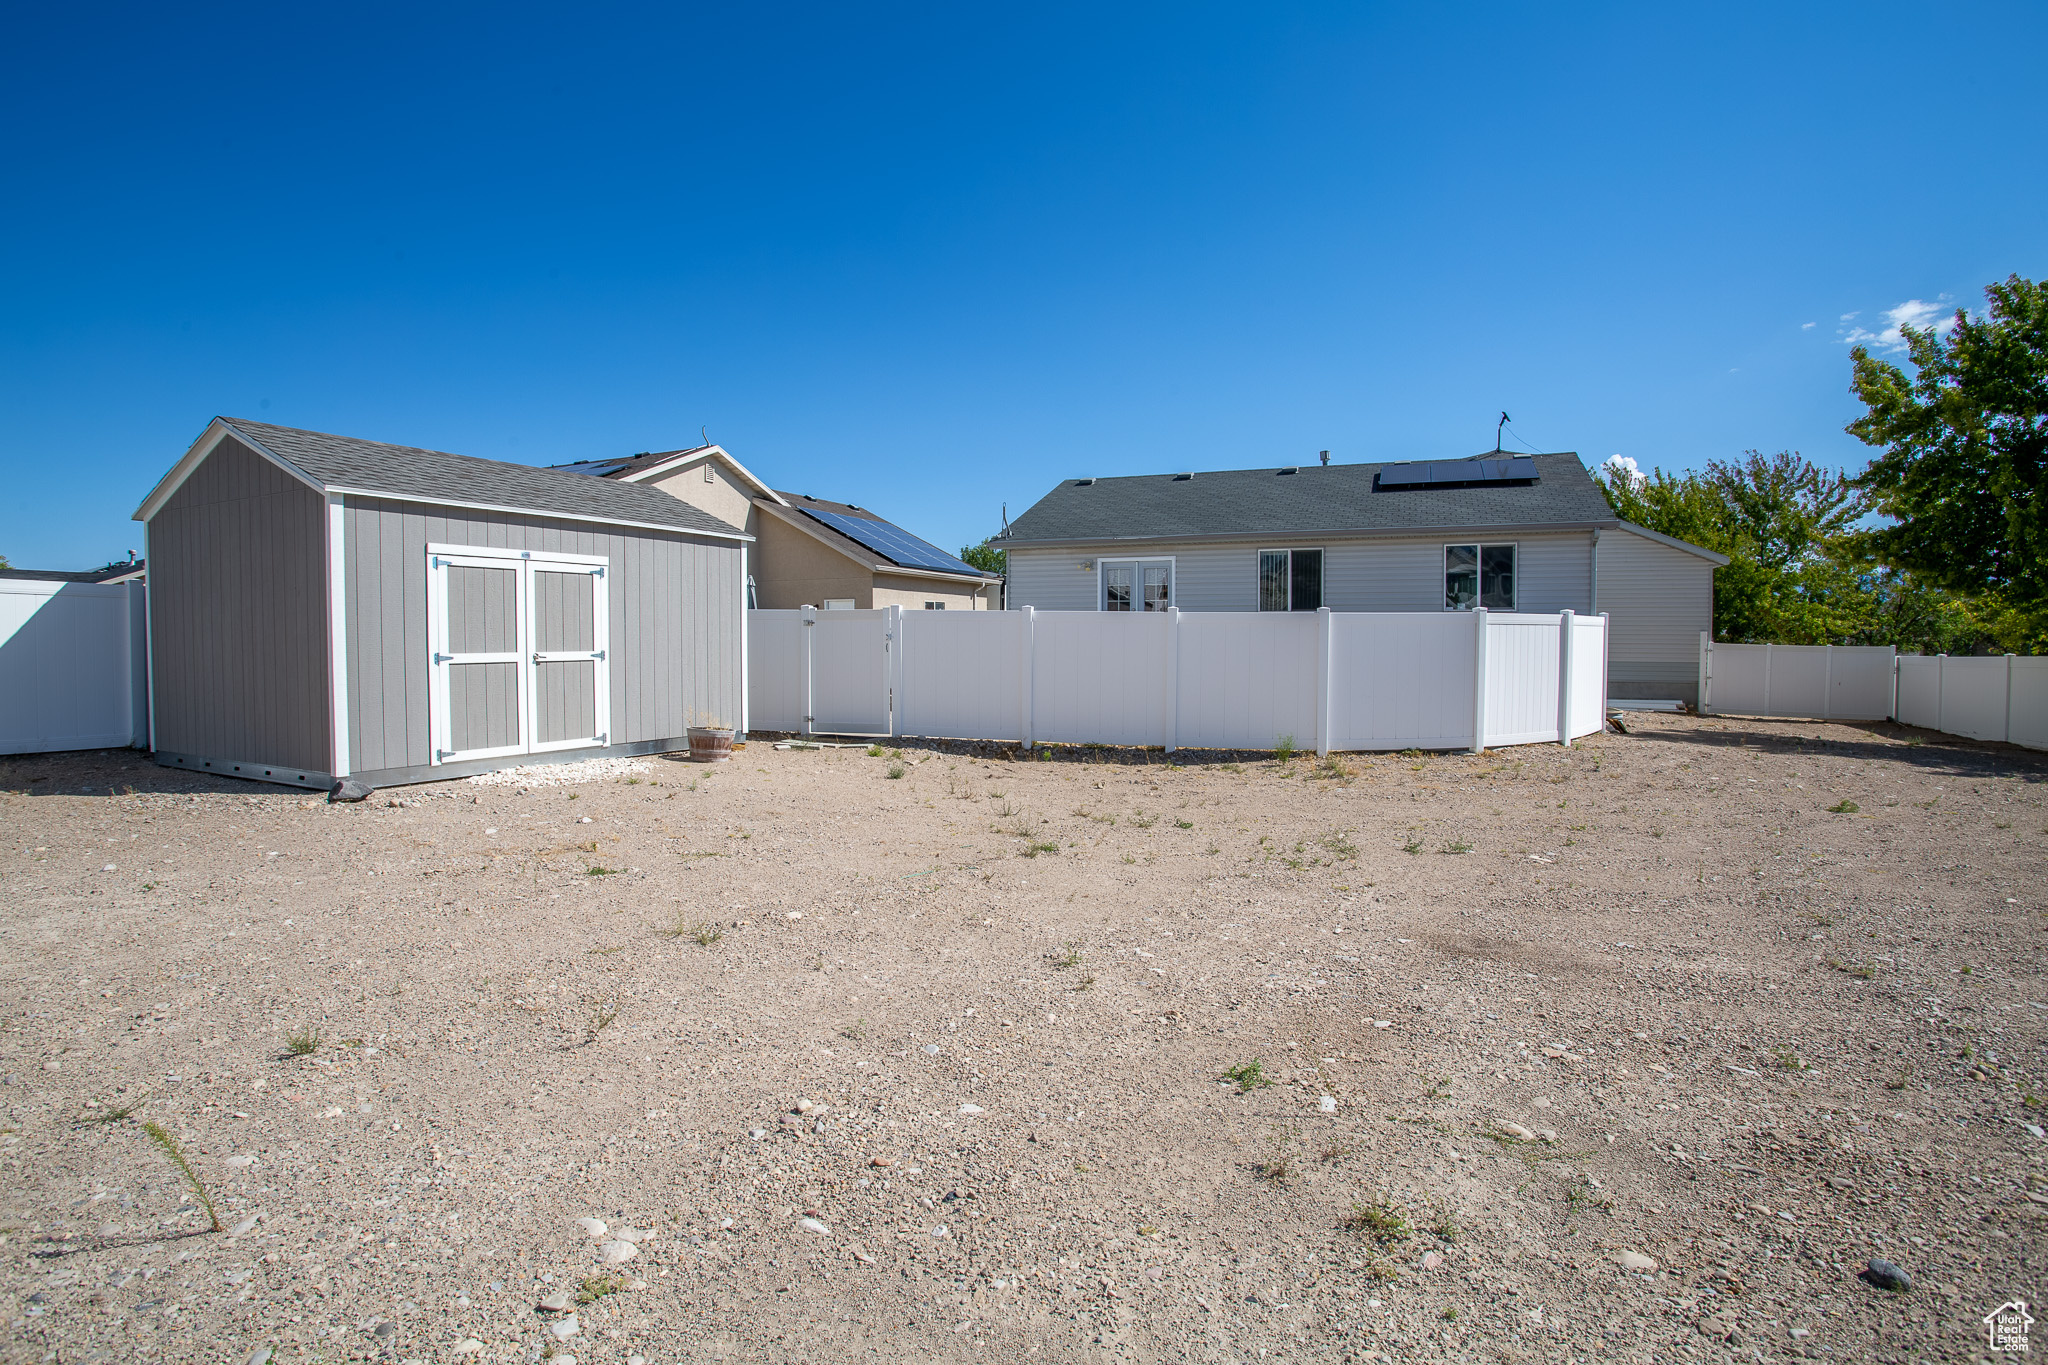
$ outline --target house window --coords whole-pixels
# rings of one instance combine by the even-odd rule
[[[855,610],[855,600],[847,598],[826,599],[821,606],[826,610]]]
[[[1323,606],[1323,551],[1319,549],[1297,549],[1293,550],[1261,550],[1258,557],[1259,589],[1259,610],[1264,611],[1313,611]]]
[[[1100,562],[1101,590],[1100,609],[1107,611],[1166,611],[1172,604],[1173,561],[1169,559],[1151,560],[1104,560]]]
[[[1445,554],[1446,609],[1466,610],[1482,606],[1489,610],[1514,610],[1516,603],[1516,568],[1517,546],[1513,544],[1487,545],[1446,545]]]
[[[924,610],[945,610],[947,606],[947,602],[934,600],[928,600],[923,603]]]

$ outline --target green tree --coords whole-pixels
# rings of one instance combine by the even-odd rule
[[[1866,497],[1844,477],[1789,451],[1770,456],[1749,450],[1740,461],[1711,461],[1703,471],[1675,474],[1657,470],[1645,477],[1609,466],[1597,477],[1616,516],[1729,556],[1731,562],[1715,573],[1714,611],[1716,636],[1724,642],[1855,643],[1867,633],[1870,585],[1854,552],[1853,525],[1865,512]]]
[[[1857,482],[1890,523],[1865,535],[1870,555],[1972,600],[1969,610],[1985,631],[2003,647],[2039,649],[2048,641],[2048,285],[2015,275],[1986,289],[1988,312],[1976,318],[1959,309],[1947,327],[1901,328],[1911,373],[1859,346],[1852,351],[1852,390],[1867,408],[1846,430],[1880,451]]]
[[[979,544],[962,547],[958,557],[973,567],[988,573],[1001,575],[1006,573],[1006,552],[992,546],[989,541],[985,540]]]

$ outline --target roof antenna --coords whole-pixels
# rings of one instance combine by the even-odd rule
[[[1009,533],[1009,525],[1007,517],[1007,508],[1006,503],[1001,504],[1002,531],[1001,535],[1006,538]]]
[[[700,434],[704,446],[709,446],[708,432],[705,427],[700,425]]]
[[[1330,453],[1327,449],[1319,452],[1321,465],[1327,467],[1330,461]]]
[[[1504,427],[1511,419],[1504,410],[1501,414],[1497,429],[1495,454],[1502,453],[1502,439],[1501,434]]]

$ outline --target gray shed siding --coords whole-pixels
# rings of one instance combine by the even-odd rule
[[[1674,699],[1697,705],[1699,632],[1712,630],[1714,563],[1630,531],[1626,527],[1603,534],[1599,547],[1599,607],[1610,615],[1610,696],[1621,698]]]
[[[330,765],[323,497],[231,437],[224,438],[148,522],[156,749],[172,754],[290,766],[325,774]]]
[[[1008,606],[1056,610],[1096,610],[1097,573],[1079,568],[1083,561],[1105,558],[1174,558],[1176,604],[1187,611],[1249,611],[1257,609],[1257,554],[1260,549],[1317,548],[1325,549],[1324,602],[1336,611],[1439,611],[1444,609],[1444,545],[1461,542],[1458,536],[1397,537],[1301,539],[1280,537],[1258,542],[1164,543],[1137,549],[1111,544],[1097,548],[1015,549],[1008,552]],[[1518,543],[1518,609],[1531,612],[1588,611],[1591,605],[1593,565],[1589,532],[1509,533],[1495,532],[1464,535],[1463,542]]]
[[[613,744],[681,738],[691,724],[738,724],[741,711],[741,546],[674,533],[609,528],[541,516],[466,511],[401,501],[348,496],[343,510],[350,766],[356,774],[423,767],[431,762],[428,705],[427,544],[468,545],[607,557]]]

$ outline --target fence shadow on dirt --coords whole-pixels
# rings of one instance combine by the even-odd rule
[[[1805,752],[1905,764],[1921,771],[1961,777],[2016,776],[2030,782],[2048,781],[2048,755],[2008,744],[1973,741],[1892,721],[1825,721],[1772,718],[1712,716],[1682,728],[1646,730],[1631,733],[1632,741],[1712,749],[1757,749],[1777,755]],[[1824,732],[1855,731],[1857,738],[1841,738]]]

